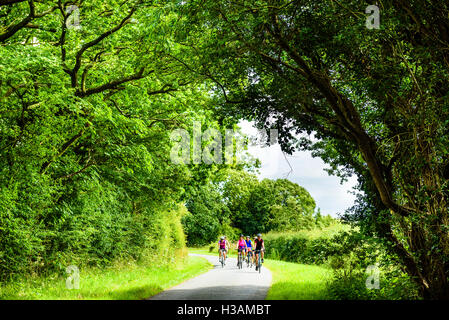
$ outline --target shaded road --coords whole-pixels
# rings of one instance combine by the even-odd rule
[[[154,300],[235,300],[264,300],[271,284],[271,272],[266,268],[262,267],[261,273],[255,271],[255,268],[247,268],[245,262],[242,270],[237,268],[237,258],[228,258],[223,269],[218,260],[218,253],[216,256],[193,254],[189,255],[204,257],[215,266],[213,269],[203,274],[188,280],[183,283],[162,292],[149,299]]]

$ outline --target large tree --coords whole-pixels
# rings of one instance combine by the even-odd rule
[[[143,254],[154,254],[184,245],[179,215],[184,211],[178,206],[185,195],[185,186],[195,173],[185,166],[175,166],[170,160],[170,130],[180,127],[190,127],[192,120],[207,122],[211,118],[204,107],[208,103],[207,92],[188,74],[182,72],[183,65],[167,55],[166,51],[177,52],[176,45],[170,41],[170,27],[177,17],[155,1],[40,1],[23,1],[0,1],[0,279],[6,279],[13,275],[64,267],[73,260],[77,263],[107,262],[119,257],[137,258]],[[202,167],[202,174],[209,169]]]
[[[443,1],[377,1],[380,11],[380,29],[367,29],[366,24],[365,4],[350,0],[234,0],[187,1],[180,4],[187,29],[179,30],[178,39],[193,58],[182,61],[190,71],[216,81],[217,103],[222,102],[221,113],[256,120],[260,126],[278,127],[281,135],[279,139],[284,150],[309,149],[329,163],[333,171],[343,177],[354,173],[358,176],[362,209],[358,211],[360,218],[370,222],[376,233],[387,240],[407,271],[418,283],[425,298],[449,298],[448,274],[449,270],[448,196],[449,168],[449,107],[448,102],[449,78],[449,5]],[[295,142],[294,133],[314,133],[320,142],[314,143],[306,139]]]

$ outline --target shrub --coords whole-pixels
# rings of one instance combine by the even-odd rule
[[[330,299],[343,300],[391,300],[418,299],[418,291],[415,284],[406,273],[402,272],[397,266],[389,265],[388,267],[384,266],[379,266],[379,288],[368,288],[366,284],[369,275],[365,272],[366,268],[361,268],[357,257],[352,253],[348,256],[337,259],[334,258],[331,264],[333,268],[333,277],[327,283],[327,290]]]
[[[366,236],[354,229],[340,225],[335,225],[327,228],[289,233],[270,233],[265,236],[266,255],[270,258],[299,263],[310,264],[324,264],[333,269],[333,275],[327,286],[330,299],[356,300],[361,299],[365,300],[378,299],[418,299],[418,290],[413,281],[401,270],[396,258],[387,254],[383,244],[376,238]],[[377,264],[380,268],[380,289],[367,289],[366,282],[368,275],[365,271],[368,266]]]
[[[269,233],[264,237],[267,257],[274,258],[286,261],[299,263],[312,264],[322,264],[326,262],[328,257],[339,253],[345,250],[344,245],[341,244],[342,239],[334,238],[339,235],[346,233],[338,233],[349,229],[345,225],[335,224],[325,228],[317,228],[310,230],[294,232],[280,233]]]
[[[0,280],[5,281],[21,275],[56,273],[64,274],[67,265],[88,266],[105,266],[116,260],[131,260],[141,261],[158,259],[162,262],[170,261],[185,245],[185,239],[180,219],[187,211],[182,205],[170,207],[156,203],[152,205],[142,202],[140,210],[134,210],[132,201],[118,188],[106,181],[95,179],[85,179],[66,194],[66,200],[50,206],[44,204],[50,199],[39,200],[45,197],[55,197],[55,192],[46,187],[44,182],[40,186],[29,185],[28,190],[34,194],[33,200],[25,199],[18,200],[18,196],[1,189],[0,203],[5,210],[0,211]]]

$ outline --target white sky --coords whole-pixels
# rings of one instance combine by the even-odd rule
[[[309,192],[316,202],[316,206],[320,208],[322,214],[328,214],[336,218],[338,213],[342,213],[354,204],[355,196],[349,192],[356,185],[357,181],[356,177],[349,178],[347,182],[340,184],[340,178],[328,175],[323,169],[328,166],[319,158],[313,158],[310,152],[306,151],[295,152],[292,156],[287,155],[288,163],[286,160],[280,148],[279,143],[268,147],[249,146],[248,152],[261,161],[261,165],[259,179],[268,178],[272,179],[281,178],[285,178],[302,186]],[[251,122],[245,121],[238,123],[245,135],[257,135],[257,129],[253,127]]]

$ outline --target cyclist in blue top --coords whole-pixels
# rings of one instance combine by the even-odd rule
[[[250,237],[251,236],[246,236],[246,241],[245,239],[247,250],[247,254],[250,254],[251,260],[253,264],[254,262],[254,257],[252,249],[252,243]]]

